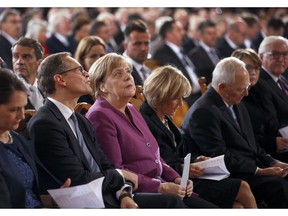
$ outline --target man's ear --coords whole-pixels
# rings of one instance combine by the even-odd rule
[[[54,80],[56,84],[64,86],[68,85],[67,84],[66,82],[60,74],[55,74],[54,76]]]

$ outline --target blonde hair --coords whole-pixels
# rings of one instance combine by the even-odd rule
[[[132,71],[132,64],[123,56],[119,54],[113,53],[109,53],[95,61],[89,70],[89,76],[91,84],[91,87],[96,98],[102,95],[102,92],[100,88],[100,85],[108,75],[110,75],[114,69],[118,67],[124,63],[128,64],[128,65]]]
[[[144,82],[143,89],[143,93],[145,97],[148,104],[153,108],[159,107],[161,103],[176,99],[183,97],[188,97],[192,90],[191,86],[188,79],[183,75],[181,71],[174,67],[170,65],[160,67],[156,68],[151,74]]]

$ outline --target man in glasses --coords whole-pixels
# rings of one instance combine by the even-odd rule
[[[259,85],[256,87],[264,93],[260,95],[264,105],[265,110],[269,113],[271,119],[275,119],[276,123],[277,130],[288,126],[288,83],[287,79],[283,75],[288,67],[288,40],[281,36],[269,36],[265,37],[259,47],[258,53],[262,60],[262,67],[260,72],[260,76]],[[288,162],[287,154],[288,148],[288,137],[283,136],[287,139],[282,139],[282,142],[277,142],[277,145],[272,150],[277,153],[277,158],[284,161]],[[282,134],[278,133],[279,137]]]
[[[138,179],[136,175],[126,170],[117,169],[108,161],[95,137],[90,122],[81,114],[73,111],[79,97],[91,92],[89,77],[88,72],[83,69],[78,61],[71,57],[69,53],[65,52],[53,54],[45,58],[41,63],[38,71],[39,85],[47,97],[46,102],[29,121],[28,128],[36,153],[41,161],[53,175],[63,181],[67,180],[67,177],[71,178],[71,186],[81,185],[92,181],[101,177],[105,177],[102,186],[102,191],[105,207],[110,208],[184,208],[181,199],[173,195],[155,194],[151,195],[147,194],[131,194],[132,190],[138,188]],[[59,185],[51,177],[40,173],[39,178],[41,193],[47,193],[47,189],[59,188]]]
[[[232,178],[239,178],[247,181],[258,203],[263,200],[269,208],[288,208],[288,182],[285,178],[288,173],[285,169],[288,168],[288,164],[276,160],[266,153],[255,140],[250,118],[245,106],[241,101],[243,97],[248,95],[248,91],[250,86],[249,79],[249,75],[244,62],[234,57],[229,57],[221,60],[216,66],[213,72],[212,83],[204,95],[193,104],[185,118],[182,128],[187,145],[185,148],[193,154],[206,155],[212,157],[224,155],[226,167],[229,171]]]

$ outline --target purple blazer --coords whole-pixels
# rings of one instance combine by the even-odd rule
[[[138,188],[136,192],[158,192],[158,188],[161,182],[171,182],[175,180],[175,178],[180,177],[176,171],[166,164],[166,162],[161,158],[158,144],[142,116],[138,110],[131,104],[128,104],[126,108],[132,120],[131,123],[123,113],[113,107],[106,99],[99,97],[90,108],[86,115],[92,124],[95,135],[107,157],[117,168],[126,169],[133,172],[138,175]]]

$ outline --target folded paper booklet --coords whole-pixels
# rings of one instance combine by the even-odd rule
[[[287,138],[288,138],[288,126],[284,127],[279,129],[279,133],[280,133],[282,137]],[[287,152],[288,151],[288,147],[287,149],[285,149],[280,153]]]
[[[221,155],[207,160],[195,163],[194,164],[200,167],[205,169],[205,173],[197,178],[202,179],[219,180],[217,181],[227,178],[230,174],[230,173],[227,169],[224,160],[224,155]]]
[[[104,202],[103,201],[102,190],[102,186],[104,178],[104,176],[86,184],[67,188],[54,189],[48,190],[49,193],[54,200],[60,208],[105,208]]]

